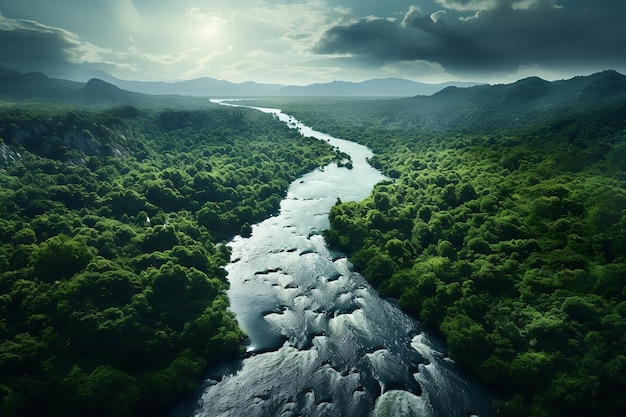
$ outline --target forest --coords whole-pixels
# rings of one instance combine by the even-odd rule
[[[333,148],[322,142],[306,138],[263,113],[251,110],[220,107],[206,102],[200,109],[197,100],[191,110],[106,104],[118,93],[113,87],[91,82],[106,93],[107,101],[95,107],[55,100],[42,104],[41,97],[0,101],[0,416],[159,416],[182,395],[196,388],[207,369],[222,359],[240,355],[244,336],[228,307],[225,265],[231,256],[225,242],[237,234],[246,235],[251,231],[250,225],[275,213],[291,180],[336,158]]]
[[[626,78],[616,73],[602,73],[592,79],[577,79],[573,82],[600,89],[596,100],[565,101],[558,99],[568,89],[557,83],[557,95],[548,96],[509,86],[493,88],[479,97],[463,92],[441,92],[454,97],[448,109],[463,108],[464,114],[447,113],[442,97],[384,100],[308,102],[304,100],[281,104],[291,114],[317,129],[367,145],[376,153],[370,162],[390,178],[377,185],[368,199],[361,202],[339,202],[330,210],[331,228],[324,233],[328,243],[348,253],[353,265],[385,296],[396,300],[403,309],[445,338],[452,359],[490,386],[500,396],[498,407],[504,416],[621,416],[626,412],[623,393],[626,388],[626,105],[623,86]],[[458,95],[469,95],[478,113],[491,106],[492,113],[479,116],[466,109],[470,104]],[[414,103],[440,102],[441,111]],[[495,106],[513,98],[516,105]],[[536,85],[539,81],[530,79],[519,83]]]
[[[41,75],[0,72],[0,416],[156,416],[196,387],[209,366],[241,354],[243,335],[228,307],[225,266],[229,259],[228,239],[251,234],[251,225],[275,213],[290,181],[316,167],[348,158],[322,142],[307,139],[263,113],[240,108],[227,108],[181,97],[149,97],[124,91],[96,79],[84,84],[53,80]],[[508,85],[447,89],[433,96],[391,100],[282,99],[278,106],[313,128],[369,146],[375,153],[369,162],[390,178],[377,185],[363,202],[337,202],[330,212],[331,227],[323,233],[328,243],[347,253],[355,266],[381,293],[446,340],[451,358],[497,392],[502,416],[620,416],[626,413],[626,174],[626,77],[611,71],[552,84],[533,77]]]

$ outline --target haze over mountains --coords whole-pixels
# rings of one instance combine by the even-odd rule
[[[318,83],[305,86],[256,83],[252,81],[241,83],[234,83],[207,77],[171,83],[167,82],[132,81],[118,79],[103,71],[93,73],[92,79],[99,79],[119,88],[130,92],[155,95],[177,95],[195,97],[225,98],[230,97],[287,97],[291,96],[308,97],[406,97],[421,95],[431,95],[448,87],[452,86],[463,88],[478,85],[473,82],[449,82],[434,84],[424,83],[398,78],[388,78],[374,79],[358,82],[335,81],[328,83]],[[6,83],[7,77],[14,77],[20,74],[31,83],[30,89],[27,85],[22,91],[28,91],[45,81],[43,77],[59,81],[68,91],[82,83],[64,80],[62,84],[59,78],[48,77],[40,73],[22,73],[13,70],[0,68],[0,76]],[[57,90],[62,87],[58,86],[51,90]],[[8,90],[15,88],[7,85]]]
[[[480,85],[469,88],[449,87],[429,97],[418,96],[396,100],[395,113],[392,118],[405,118],[423,129],[444,130],[452,130],[462,127],[466,129],[485,131],[497,131],[502,128],[523,129],[536,122],[571,113],[579,109],[602,106],[626,99],[626,76],[612,70],[608,70],[587,76],[580,76],[569,79],[550,82],[537,77],[529,77],[510,84],[488,85]],[[377,117],[390,110],[388,106],[379,106],[380,112]]]
[[[374,79],[358,82],[335,81],[328,83],[317,83],[304,86],[256,83],[251,81],[242,83],[233,83],[228,81],[207,77],[171,83],[163,82],[129,81],[116,78],[106,73],[100,73],[97,77],[126,90],[148,94],[171,94],[208,97],[253,97],[262,96],[268,97],[279,96],[318,96],[389,97],[407,97],[419,95],[431,95],[449,86],[464,87],[470,87],[478,84],[471,82],[450,82],[431,84],[396,78],[388,78]]]
[[[359,104],[360,114],[353,117],[373,117],[387,121],[390,126],[409,119],[414,126],[427,129],[448,130],[460,126],[524,127],[526,124],[571,111],[582,106],[591,106],[626,97],[626,76],[611,70],[590,75],[552,82],[533,77],[523,79],[511,84],[491,85],[475,85],[468,87],[437,85],[421,85],[423,93],[429,87],[432,95],[407,94],[411,87],[419,88],[419,83],[396,79],[372,80],[360,83],[339,82],[301,87],[250,83],[236,84],[207,78],[171,84],[118,81],[120,86],[95,78],[86,83],[50,78],[40,73],[23,74],[12,70],[0,70],[0,98],[12,101],[36,101],[79,104],[84,105],[129,105],[153,107],[195,107],[208,105],[205,97],[269,97],[274,90],[274,97],[303,96],[348,96],[359,97],[388,95],[390,100],[368,100],[367,104]],[[391,99],[402,89],[407,92],[404,98]],[[132,87],[143,92],[128,91]]]
[[[47,103],[55,103],[86,106],[130,105],[149,108],[180,107],[192,108],[201,106],[206,107],[208,101],[197,97],[177,96],[168,96],[165,101],[163,96],[137,93],[122,89],[110,83],[94,78],[85,83],[54,78],[49,77],[41,73],[22,73],[11,70],[0,69],[0,100],[23,102],[36,104]]]
[[[338,119],[347,118],[356,125],[371,126],[373,121],[387,129],[409,129],[413,131],[453,131],[496,132],[507,129],[522,130],[530,128],[533,124],[572,114],[582,110],[601,108],[610,113],[621,107],[626,99],[626,76],[612,70],[608,70],[588,76],[579,76],[568,80],[548,81],[535,77],[526,78],[510,84],[482,85],[467,88],[449,87],[430,96],[417,96],[404,98],[371,100],[330,100],[324,104],[324,112],[318,112],[321,119],[328,118],[328,111]],[[302,115],[297,113],[298,105],[293,110],[283,105],[284,110],[302,120]],[[313,124],[324,131],[326,124],[322,119]],[[310,108],[314,113],[316,104],[312,102]]]

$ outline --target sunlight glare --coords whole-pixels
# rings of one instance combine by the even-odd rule
[[[229,21],[215,13],[206,13],[197,8],[190,8],[186,11],[186,15],[196,21],[195,26],[199,28],[196,31],[196,36],[200,42],[206,42],[207,40],[216,41],[222,37],[224,28]]]
[[[214,17],[202,23],[202,26],[200,31],[200,35],[204,40],[208,39],[215,40],[219,39],[223,31],[222,30],[226,22],[225,20]]]

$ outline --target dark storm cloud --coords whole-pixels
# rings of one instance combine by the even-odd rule
[[[52,64],[58,65],[59,63],[69,62],[69,57],[68,50],[70,46],[63,37],[52,34],[24,30],[6,31],[2,30],[0,33],[0,63],[7,66],[14,67],[30,67],[34,68],[41,67],[46,67]]]
[[[76,35],[61,29],[45,26],[32,21],[11,19],[6,18],[0,14],[0,67],[15,69],[22,71],[39,71],[54,75],[66,72],[78,62],[89,62],[98,57],[96,48],[91,45],[80,42]]]
[[[623,47],[626,36],[626,2],[606,0],[587,2],[580,0],[562,0],[557,4],[549,0],[439,0],[439,4],[455,8],[431,14],[422,13],[418,8],[412,7],[402,20],[362,19],[349,25],[333,27],[325,32],[314,48],[315,52],[325,54],[345,54],[368,59],[373,63],[386,64],[396,61],[428,61],[438,63],[450,72],[462,73],[475,72],[509,72],[524,66],[544,66],[548,67],[583,66],[592,63],[610,67],[626,65],[626,54]],[[463,15],[459,9],[469,10]]]
[[[412,60],[419,56],[429,59],[433,53],[433,46],[437,41],[433,36],[423,31],[407,30],[396,22],[383,19],[363,19],[349,26],[338,26],[327,31],[319,43],[315,46],[315,51],[319,53],[350,53],[361,57],[384,61],[403,60]]]

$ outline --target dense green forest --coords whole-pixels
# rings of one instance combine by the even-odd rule
[[[43,75],[0,72],[0,416],[128,416],[155,415],[197,384],[204,370],[217,361],[240,353],[243,335],[227,308],[225,266],[230,256],[224,242],[236,234],[249,235],[252,224],[276,212],[289,182],[315,167],[343,156],[322,142],[308,140],[261,112],[221,107],[181,97],[149,97],[121,90],[97,80],[84,84],[49,79]],[[500,408],[505,416],[620,416],[626,413],[626,233],[626,77],[611,71],[552,84],[533,77],[508,85],[445,90],[433,96],[391,100],[294,100],[279,106],[314,128],[370,146],[376,155],[369,162],[391,178],[377,186],[363,203],[339,202],[331,211],[331,228],[324,233],[329,243],[346,251],[358,270],[385,296],[396,298],[401,307],[447,339],[450,356],[500,393]]]
[[[428,103],[427,98],[386,101],[326,101],[323,105],[301,101],[282,105],[297,118],[319,130],[368,145],[376,153],[370,162],[391,178],[377,185],[369,198],[362,202],[338,202],[331,211],[331,228],[324,233],[329,243],[346,251],[357,269],[384,295],[397,299],[400,306],[446,338],[450,356],[495,389],[502,399],[499,408],[506,416],[618,416],[626,414],[626,273],[626,102],[622,97],[605,98],[604,89],[596,100],[582,100],[575,106],[540,94],[531,96],[527,105],[503,106],[481,121],[469,112],[449,117],[462,119],[442,128],[423,121],[434,114],[433,108],[414,107],[415,102]],[[574,80],[600,86],[608,80],[611,85],[623,84],[624,77],[611,72],[592,79]],[[504,102],[494,89],[483,104]],[[455,98],[449,104],[452,109],[468,103]],[[480,109],[480,101],[472,96],[473,105]],[[500,88],[510,97],[511,86]],[[528,121],[521,127],[516,118]],[[623,90],[610,90],[623,97]]]
[[[104,109],[72,107],[59,101],[42,105],[31,99],[0,102],[0,416],[128,416],[157,415],[181,394],[195,388],[207,367],[225,357],[240,354],[242,334],[228,308],[224,265],[229,261],[229,249],[222,243],[236,234],[250,234],[250,225],[276,212],[289,183],[302,174],[335,158],[333,149],[325,143],[305,138],[265,114],[251,110],[219,107],[205,102],[205,110],[148,110],[127,105]],[[119,94],[113,87],[91,82],[108,93]]]

